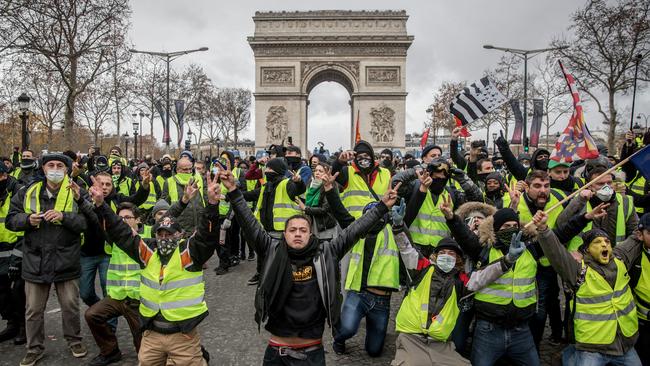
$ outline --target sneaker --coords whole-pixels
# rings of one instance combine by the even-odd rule
[[[231,266],[237,266],[240,262],[239,258],[238,256],[234,256],[230,258]]]
[[[14,341],[13,339],[14,345],[22,345],[26,343],[26,335],[25,326],[23,325],[21,325],[18,333],[14,339]]]
[[[332,345],[334,351],[337,355],[341,355],[345,354],[346,348],[345,343],[341,343],[334,341]]]
[[[20,366],[32,366],[36,364],[43,356],[42,352],[38,353],[34,352],[28,352],[25,356],[20,362]]]
[[[260,275],[257,273],[251,277],[248,281],[247,284],[250,285],[257,285],[259,283]]]
[[[81,358],[86,356],[87,354],[87,350],[85,346],[81,343],[76,343],[78,344],[74,344],[69,347],[73,356],[77,358]]]
[[[229,268],[220,266],[216,268],[215,267],[215,271],[216,275],[226,275],[224,274],[228,273],[228,269]]]
[[[250,253],[248,256],[248,259],[246,260],[250,261],[254,261],[256,258],[256,257],[254,253]]]
[[[122,355],[119,349],[117,349],[105,356],[100,354],[92,359],[89,364],[89,366],[105,366],[119,361],[122,359]]]

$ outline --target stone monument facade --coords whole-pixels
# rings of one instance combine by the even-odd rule
[[[413,36],[407,35],[406,24],[408,17],[405,11],[334,11],[256,12],[254,17],[255,31],[248,41],[254,53],[256,82],[255,91],[255,149],[262,149],[271,144],[287,143],[288,137],[305,152],[310,148],[307,144],[309,95],[312,89],[321,82],[332,81],[339,83],[349,91],[351,108],[350,121],[352,133],[347,137],[353,146],[356,116],[359,112],[361,136],[378,148],[395,148],[404,149],[406,84],[405,73],[407,51],[413,41]]]

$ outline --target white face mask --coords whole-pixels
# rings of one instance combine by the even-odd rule
[[[47,180],[55,184],[59,184],[60,183],[64,180],[65,174],[64,170],[53,169],[46,172],[46,176]]]
[[[455,266],[456,264],[456,258],[453,256],[446,254],[441,254],[437,256],[436,263],[439,269],[446,273],[450,272]]]
[[[609,202],[614,193],[614,191],[610,185],[605,185],[602,187],[597,191],[596,190],[596,195],[601,201],[605,202]]]

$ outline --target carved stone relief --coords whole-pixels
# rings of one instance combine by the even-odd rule
[[[378,107],[374,107],[370,109],[371,123],[371,130],[370,132],[375,142],[380,143],[389,143],[393,141],[395,130],[394,126],[395,122],[395,111],[389,107],[382,103]]]
[[[366,67],[366,85],[400,85],[400,67]]]
[[[287,109],[283,106],[271,106],[268,110],[266,118],[267,140],[266,142],[269,144],[280,143],[285,139],[288,133],[288,124]]]
[[[380,46],[357,46],[335,45],[305,46],[292,45],[270,46],[252,45],[255,56],[284,56],[288,55],[297,56],[406,56],[408,47],[399,45],[394,46],[390,45]]]
[[[359,62],[355,61],[302,61],[301,64],[301,81],[304,81],[305,77],[312,69],[325,65],[337,66],[342,68],[346,70],[352,74],[357,81],[359,80]]]
[[[261,86],[280,86],[285,85],[290,86],[294,85],[294,80],[295,80],[293,67],[261,67]]]

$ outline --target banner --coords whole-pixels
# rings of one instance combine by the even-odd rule
[[[510,144],[522,144],[523,120],[522,112],[519,105],[519,101],[515,99],[511,99],[510,104],[514,115],[515,121],[515,125],[512,137]]]
[[[464,88],[454,99],[450,105],[450,111],[461,123],[464,127],[507,102],[507,100],[504,96],[486,76],[478,81],[473,83],[469,86]]]
[[[174,103],[179,129],[179,134],[177,139],[178,147],[181,148],[181,144],[183,140],[184,132],[184,123],[183,119],[184,115],[184,100],[175,100]]]
[[[533,116],[531,124],[530,133],[530,140],[529,146],[537,148],[539,143],[539,139],[541,130],[543,111],[543,100],[539,99],[533,99]]]
[[[155,107],[160,116],[162,121],[163,131],[163,143],[166,143],[170,141],[169,131],[166,125],[165,110],[162,105],[162,102],[163,101],[159,100],[155,102]]]

